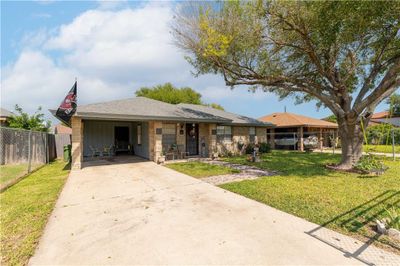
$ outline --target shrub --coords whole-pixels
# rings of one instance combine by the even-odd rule
[[[386,124],[381,124],[379,125],[371,126],[366,129],[366,136],[368,144],[379,145],[391,145],[392,143],[392,139],[391,132],[393,129],[394,133],[394,140],[395,144],[399,144],[400,142],[400,128],[393,127],[392,125]]]
[[[260,143],[259,152],[262,153],[267,153],[271,152],[271,147],[269,143],[262,142],[264,143]]]
[[[238,151],[242,151],[242,149],[244,145],[244,143],[239,142],[238,144],[237,142],[237,147]]]
[[[371,154],[367,154],[369,155],[363,156],[361,158],[355,166],[355,169],[365,172],[369,172],[367,173],[374,172],[382,172],[388,168],[383,164],[383,163],[378,157]]]
[[[248,154],[252,154],[254,150],[255,145],[251,143],[249,143],[246,147],[245,153]]]

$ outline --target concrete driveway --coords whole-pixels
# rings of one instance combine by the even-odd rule
[[[374,262],[380,264],[391,263],[395,264],[399,257],[326,229],[319,229],[317,225],[232,193],[156,164],[136,158],[124,158],[114,163],[92,164],[81,170],[72,171],[43,235],[35,254],[30,261],[31,265],[125,264],[282,264],[332,265],[359,264]],[[305,233],[317,228],[312,234]]]

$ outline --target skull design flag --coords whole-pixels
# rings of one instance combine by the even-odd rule
[[[77,103],[77,83],[76,80],[73,86],[67,95],[62,102],[57,110],[56,115],[59,119],[63,121],[64,123],[69,124],[70,120],[72,116],[76,111]]]

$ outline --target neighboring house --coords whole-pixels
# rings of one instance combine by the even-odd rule
[[[3,108],[0,108],[0,126],[8,126],[8,120],[13,114],[13,113]]]
[[[334,123],[301,115],[285,112],[283,113],[273,113],[259,118],[260,121],[271,123],[275,125],[275,127],[268,130],[268,140],[272,148],[283,149],[291,149],[303,151],[305,147],[305,143],[311,145],[313,141],[315,146],[321,149],[325,146],[331,146],[331,142],[328,137],[336,138],[338,125]]]
[[[397,115],[391,116],[388,111],[382,111],[384,112],[379,112],[372,115],[369,125],[371,126],[384,123],[385,124],[390,124],[396,127],[400,127],[400,116],[395,116]]]
[[[265,123],[255,119],[203,106],[187,104],[174,105],[142,97],[133,98],[79,106],[71,120],[72,132],[72,166],[79,169],[84,158],[90,157],[97,151],[113,147],[117,154],[134,154],[158,162],[161,155],[169,153],[172,149],[180,151],[177,155],[209,157],[216,151],[222,152],[227,150],[233,152],[237,151],[238,143],[259,142],[265,142],[267,128],[272,127],[272,123]]]

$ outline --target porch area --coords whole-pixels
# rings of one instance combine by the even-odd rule
[[[132,121],[86,120],[73,117],[72,122],[72,168],[81,168],[88,164],[112,162],[117,157],[138,157],[159,163],[168,160],[174,160],[198,157],[208,157],[216,145],[216,124],[208,123],[161,121]]]

